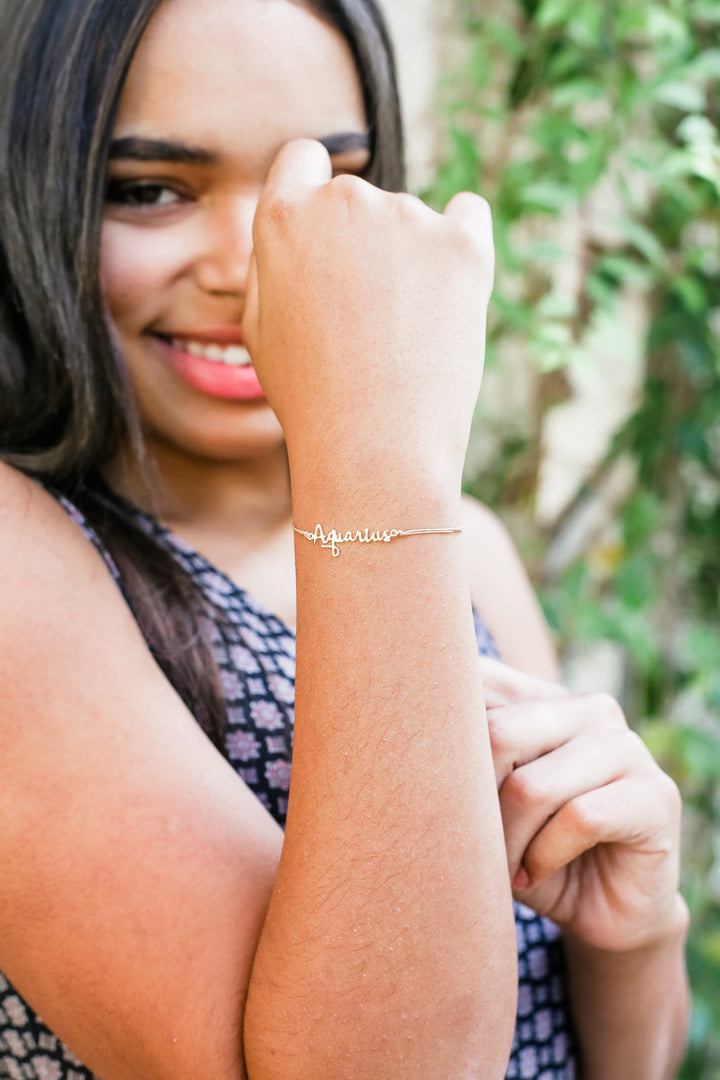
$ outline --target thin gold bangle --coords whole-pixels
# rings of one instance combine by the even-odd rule
[[[339,545],[347,543],[390,543],[394,538],[420,535],[441,534],[457,534],[462,532],[462,528],[458,527],[448,528],[434,528],[402,530],[398,529],[382,530],[372,530],[368,528],[357,530],[349,530],[343,533],[332,529],[326,534],[321,525],[317,524],[314,531],[303,530],[293,523],[292,527],[294,532],[320,546],[331,550],[334,557],[338,557],[341,553]]]

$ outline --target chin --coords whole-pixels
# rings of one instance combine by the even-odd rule
[[[284,436],[281,426],[268,404],[265,402],[243,409],[241,413],[230,417],[208,417],[201,423],[183,422],[159,423],[147,417],[146,428],[150,443],[157,443],[172,447],[175,452],[210,462],[225,463],[256,460],[273,455],[284,449]]]

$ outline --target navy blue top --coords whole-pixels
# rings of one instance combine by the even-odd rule
[[[138,524],[170,552],[201,589],[209,603],[207,631],[220,672],[227,710],[226,756],[239,775],[279,823],[284,826],[290,780],[294,696],[295,642],[294,632],[183,541],[141,511],[131,508]],[[576,1045],[569,1008],[562,947],[556,926],[521,905],[515,904],[519,970],[519,995],[515,1035],[506,1077],[524,1080],[573,1080],[576,1075]],[[0,1076],[18,1080],[93,1080],[92,1074],[75,1058],[0,973]],[[57,498],[99,551],[124,594],[123,582],[112,558],[78,509],[61,496]],[[476,614],[475,623],[479,654],[500,657],[486,626]]]

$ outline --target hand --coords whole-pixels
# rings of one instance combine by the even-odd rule
[[[482,372],[486,309],[492,284],[493,256],[490,215],[484,199],[468,194],[456,197],[441,216],[410,195],[386,193],[351,175],[331,179],[330,159],[321,144],[301,139],[284,147],[273,165],[257,209],[254,226],[254,255],[250,270],[243,330],[260,379],[284,430],[292,463],[296,457],[347,475],[347,467],[369,469],[385,480],[400,467],[420,478],[430,470],[444,479],[459,477]]]
[[[642,741],[628,727],[620,706],[606,695],[572,695],[559,686],[527,676],[497,662],[483,659],[481,669],[510,872],[515,898],[557,923],[565,933],[589,946],[608,951],[628,950],[657,942],[677,927],[679,863],[680,798],[674,782],[660,770]]]

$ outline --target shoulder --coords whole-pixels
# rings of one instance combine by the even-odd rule
[[[12,467],[0,462],[0,591],[4,600],[4,615],[13,597],[23,597],[27,606],[35,596],[48,590],[51,597],[75,586],[78,579],[91,580],[94,586],[107,579],[108,589],[113,596],[117,590],[98,552],[66,510],[38,483]],[[52,606],[45,613],[51,620]]]
[[[73,554],[74,531],[64,511],[41,485],[19,471],[0,462],[0,572],[10,586],[19,572],[26,571],[28,575],[33,565],[40,573],[45,566],[56,567],[58,562]]]
[[[71,517],[38,483],[0,465],[0,961],[0,969],[42,1017],[94,1071],[104,1076],[241,1077],[237,1056],[237,1034],[258,936],[273,883],[281,833],[262,805],[211,744],[154,661],[101,556]]]
[[[491,632],[505,661],[515,667],[541,677],[558,680],[558,665],[550,634],[532,586],[516,547],[506,527],[490,509],[476,500],[466,496],[463,500],[463,524],[467,572],[473,604]]]

